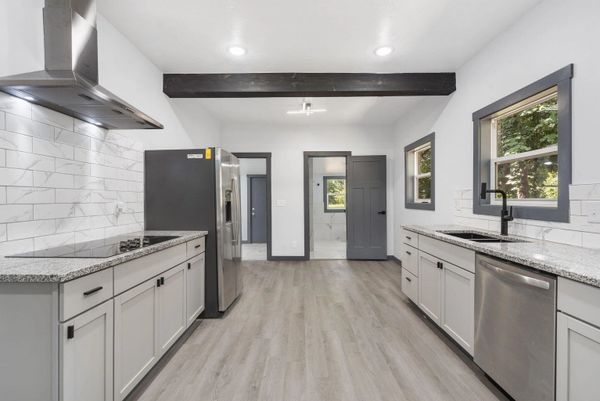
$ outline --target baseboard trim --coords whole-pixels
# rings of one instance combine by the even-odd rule
[[[268,258],[268,260],[273,261],[306,261],[307,259],[303,256],[273,256],[273,255]]]
[[[396,263],[401,266],[402,266],[402,263],[400,259],[399,259],[394,255],[388,255],[388,260],[394,261]]]

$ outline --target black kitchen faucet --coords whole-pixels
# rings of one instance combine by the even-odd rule
[[[483,182],[481,185],[481,191],[480,196],[483,201],[487,198],[487,194],[490,193],[500,194],[502,198],[502,207],[500,216],[501,220],[501,235],[508,236],[508,222],[514,220],[513,213],[513,209],[512,205],[508,210],[507,203],[507,195],[505,191],[498,189],[487,189],[487,183]]]

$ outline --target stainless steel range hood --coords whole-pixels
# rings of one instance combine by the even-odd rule
[[[43,12],[44,36],[45,70],[27,73],[0,78],[0,90],[51,109],[108,129],[162,129],[163,125],[154,120],[100,86],[98,80],[98,42],[96,24],[96,7],[95,0],[46,0]]]

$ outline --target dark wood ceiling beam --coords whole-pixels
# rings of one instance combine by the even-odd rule
[[[365,73],[242,73],[238,74],[163,74],[163,90],[170,98],[238,98],[281,97],[340,97],[363,96],[442,96],[452,94],[456,89],[455,73],[403,73],[387,74]]]

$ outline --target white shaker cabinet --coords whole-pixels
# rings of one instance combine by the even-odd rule
[[[187,326],[189,327],[203,311],[205,307],[205,254],[203,253],[187,262],[186,275],[186,295],[187,300],[186,311]]]
[[[442,320],[441,327],[470,354],[473,355],[474,337],[474,308],[475,286],[475,275],[472,273],[451,264],[442,262]]]
[[[600,370],[600,329],[560,312],[557,315],[557,388],[556,401],[581,401],[600,400],[600,382],[597,377]]]
[[[115,298],[114,335],[115,356],[114,361],[114,401],[121,401],[147,373],[159,358],[158,333],[158,285],[160,278],[147,281],[122,294]]]
[[[169,349],[186,329],[186,297],[185,268],[188,264],[181,264],[162,274],[160,278],[160,285],[158,288],[158,315],[157,319],[158,323],[159,354],[161,355]]]
[[[419,252],[419,281],[419,300],[418,305],[431,319],[439,325],[441,324],[441,306],[442,284],[442,270],[439,265],[440,261],[436,258],[424,252]]]
[[[60,325],[60,347],[61,351],[60,362],[60,401],[113,401],[113,301],[110,300]]]

